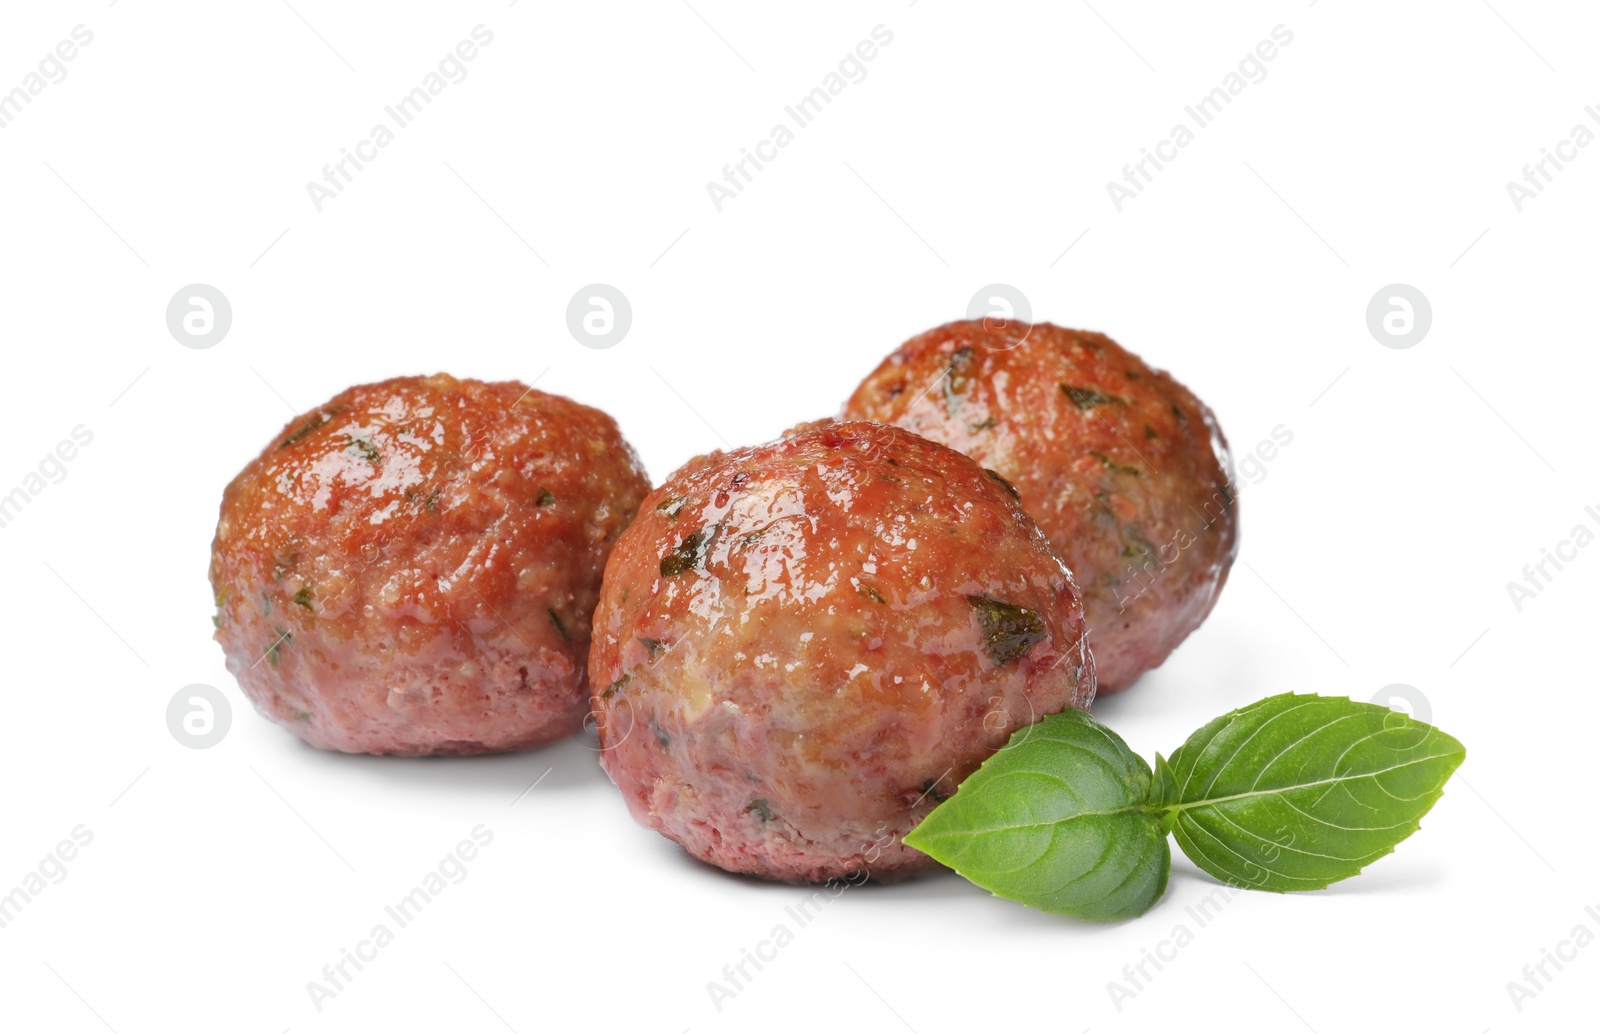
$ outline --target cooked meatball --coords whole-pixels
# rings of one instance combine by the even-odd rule
[[[1211,410],[1167,373],[1152,368],[1102,334],[1039,324],[962,321],[939,327],[907,342],[866,378],[843,408],[844,417],[896,424],[964,452],[1016,485],[1024,505],[1072,571],[1082,594],[1101,695],[1122,690],[1163,661],[1209,614],[1226,579],[1238,545],[1232,464],[1223,434]]]
[[[606,555],[650,487],[640,464],[609,415],[514,382],[484,383],[440,374],[354,387],[289,423],[225,489],[209,570],[218,608],[216,635],[243,690],[261,712],[317,747],[356,753],[416,755],[484,753],[532,747],[577,731],[589,708],[586,669],[591,621]]]
[[[894,427],[843,422],[795,430],[773,443],[693,460],[648,497],[607,563],[589,665],[604,765],[638,821],[680,843],[690,854],[727,870],[792,881],[900,875],[935,863],[900,840],[1017,728],[1069,707],[1088,707],[1096,684],[1071,577],[1004,481],[957,453]]]

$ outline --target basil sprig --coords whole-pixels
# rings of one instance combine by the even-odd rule
[[[1021,729],[903,840],[926,853],[995,894],[1036,908],[1094,920],[1126,919],[1146,912],[1165,892],[1170,866],[1169,832],[1194,864],[1226,884],[1273,891],[1312,890],[1355,875],[1415,831],[1466,754],[1463,745],[1442,731],[1376,704],[1290,692],[1223,715],[1195,732],[1168,761],[1157,754],[1154,771],[1118,736],[1085,712],[1067,711]]]

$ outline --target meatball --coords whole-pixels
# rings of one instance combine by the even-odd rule
[[[577,731],[587,714],[590,623],[607,554],[650,487],[640,464],[609,415],[514,382],[487,383],[441,375],[355,386],[287,425],[225,489],[209,570],[217,602],[216,636],[241,687],[261,712],[317,747],[355,753],[418,755],[483,753],[532,747]]]
[[[1145,671],[1158,666],[1211,613],[1237,550],[1237,519],[1232,466],[1225,439],[1211,410],[1166,372],[1155,370],[1102,334],[1035,323],[964,321],[941,326],[905,343],[861,383],[842,411],[846,418],[893,423],[964,452],[1016,485],[1024,504],[1073,573],[1081,590],[1102,695],[1125,689]]]
[[[1089,706],[1095,685],[1079,602],[1071,577],[1005,482],[960,454],[896,428],[864,422],[807,426],[768,444],[693,460],[648,497],[607,563],[589,665],[604,765],[637,819],[722,869],[790,881],[898,875],[936,864],[900,839],[1018,728],[1064,708]]]

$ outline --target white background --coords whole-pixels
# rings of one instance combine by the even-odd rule
[[[1587,947],[1517,1012],[1506,985],[1583,923],[1600,935],[1592,798],[1598,548],[1586,549],[1518,612],[1506,587],[1600,508],[1594,456],[1597,145],[1587,148],[1519,213],[1505,188],[1600,105],[1595,13],[1574,3],[1479,3],[1009,4],[579,4],[123,3],[7,4],[0,30],[0,89],[10,90],[79,23],[95,38],[0,134],[0,325],[6,360],[0,494],[18,486],[77,424],[94,439],[0,534],[6,661],[0,892],[20,881],[78,824],[94,839],[0,934],[0,1026],[18,1031],[614,1030],[618,1031],[1011,1030],[1570,1030],[1594,1022],[1600,946]],[[291,416],[353,383],[431,371],[529,381],[615,413],[657,481],[698,451],[768,439],[792,423],[831,413],[879,358],[908,336],[963,314],[975,290],[994,281],[1025,291],[1036,318],[1101,330],[1179,376],[1215,408],[1239,455],[1283,425],[1294,437],[1242,490],[1242,555],[1214,616],[1162,669],[1095,710],[1147,758],[1226,710],[1287,689],[1368,698],[1393,682],[1415,686],[1469,758],[1417,835],[1361,876],[1320,894],[1236,896],[1204,930],[1185,912],[1216,886],[1179,856],[1166,900],[1141,920],[1101,927],[1031,912],[949,875],[845,892],[719,1013],[705,985],[782,923],[803,890],[723,876],[632,822],[584,736],[532,754],[468,760],[394,760],[321,754],[253,715],[211,641],[207,556],[222,486]],[[467,872],[318,1013],[306,989],[479,823],[495,836]],[[474,63],[319,214],[305,189],[480,23],[495,34]],[[894,41],[719,214],[705,188],[882,23]],[[1119,214],[1105,189],[1281,23],[1294,41]],[[167,732],[167,700],[191,682],[216,685],[234,702],[232,730],[217,747],[192,751]],[[565,325],[568,298],[593,281],[625,291],[635,322],[616,348],[580,348]],[[199,281],[231,299],[232,330],[207,351],[181,347],[163,318],[174,292]],[[1383,348],[1365,325],[1369,298],[1399,281],[1431,300],[1433,327],[1416,348]],[[1106,987],[1182,923],[1195,940],[1118,1011]]]

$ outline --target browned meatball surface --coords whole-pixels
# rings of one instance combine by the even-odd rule
[[[728,870],[797,882],[864,874],[883,878],[934,864],[899,840],[1019,727],[1069,707],[1088,707],[1095,686],[1077,594],[1068,573],[1005,483],[960,454],[894,427],[864,423],[808,425],[772,443],[696,459],[649,496],[608,562],[589,664],[605,767],[639,822],[677,841],[694,856]]]
[[[1159,665],[1211,612],[1238,548],[1232,465],[1225,439],[1211,410],[1169,374],[1151,367],[1104,335],[1039,324],[961,321],[937,328],[905,343],[864,380],[843,408],[844,418],[896,424],[963,452],[1015,484],[1025,505],[1073,573],[1082,595],[1102,695],[1129,687],[1143,672]]]
[[[284,427],[224,490],[210,572],[218,607],[216,636],[241,687],[261,712],[315,746],[349,752],[414,755],[479,753],[532,747],[578,730],[589,706],[586,670],[591,621],[606,555],[649,488],[642,468],[609,415],[516,382],[489,383],[438,376],[401,378],[350,388]]]

